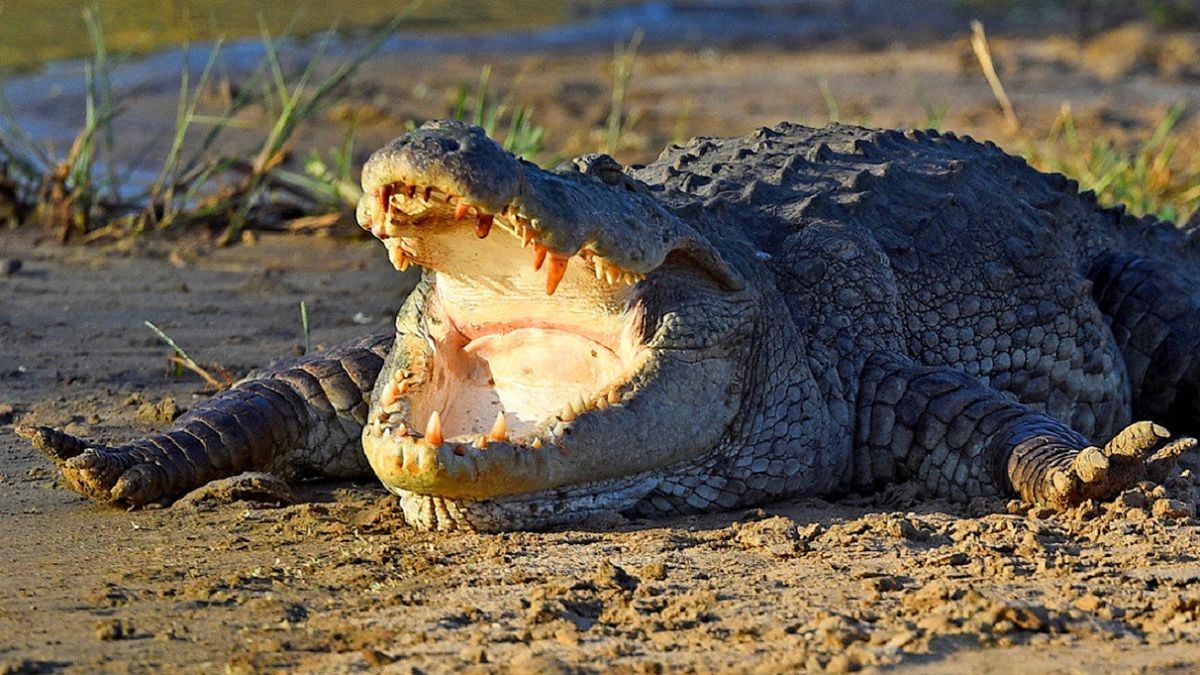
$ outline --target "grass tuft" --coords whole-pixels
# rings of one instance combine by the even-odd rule
[[[309,161],[302,172],[285,169],[297,129],[316,114],[336,91],[420,3],[413,3],[319,81],[317,76],[333,35],[327,32],[301,72],[291,77],[284,69],[273,35],[262,28],[265,55],[245,86],[217,115],[201,114],[198,110],[223,46],[217,41],[194,87],[185,66],[180,81],[180,93],[171,145],[152,183],[131,196],[123,194],[113,157],[113,122],[122,112],[123,97],[113,92],[110,75],[111,61],[100,24],[98,3],[83,13],[93,44],[93,55],[86,67],[85,123],[65,157],[55,158],[32,141],[18,124],[7,102],[0,93],[0,218],[24,223],[33,215],[65,241],[76,233],[90,239],[195,225],[221,229],[219,243],[235,242],[246,227],[304,229],[336,223],[360,196],[349,177],[352,136],[333,156],[333,168]],[[269,129],[258,146],[229,154],[215,153],[215,144],[224,129],[239,125],[238,115],[252,105],[260,105],[272,116]],[[185,159],[183,150],[187,140],[202,125],[209,128]],[[96,166],[103,165],[105,176],[97,178]]]
[[[546,134],[542,126],[534,124],[532,108],[512,105],[510,97],[497,98],[490,87],[491,65],[482,67],[480,78],[473,93],[464,85],[459,88],[452,114],[452,119],[468,122],[482,128],[490,137],[498,139],[505,150],[532,161],[543,152]],[[502,138],[496,133],[505,116],[508,120],[507,132]]]
[[[645,33],[639,28],[626,44],[619,43],[615,46],[611,66],[613,78],[610,112],[608,116],[604,150],[606,154],[615,155],[619,148],[621,140],[629,123],[628,116],[625,111],[625,100],[634,72],[638,51]]]
[[[1123,203],[1138,215],[1150,214],[1166,220],[1182,222],[1200,208],[1200,147],[1190,147],[1190,156],[1180,155],[1182,136],[1175,131],[1186,106],[1181,103],[1173,107],[1159,123],[1149,138],[1130,147],[1123,147],[1109,139],[1097,138],[1086,141],[1081,139],[1074,116],[1068,104],[1063,104],[1048,135],[1041,141],[1027,144],[1024,153],[1033,165],[1043,170],[1056,171],[1075,178],[1084,190],[1094,190],[1102,203]]]
[[[972,47],[1011,132],[1023,141],[1023,153],[1033,166],[1042,170],[1058,172],[1076,179],[1082,190],[1093,190],[1102,204],[1123,203],[1136,215],[1152,215],[1168,221],[1182,222],[1200,209],[1200,145],[1192,139],[1185,153],[1180,153],[1182,135],[1175,130],[1187,106],[1177,103],[1158,124],[1149,138],[1132,146],[1123,146],[1110,139],[1095,138],[1088,142],[1082,141],[1069,103],[1063,103],[1049,132],[1043,139],[1033,139],[1021,125],[993,64],[982,24],[972,21]]]

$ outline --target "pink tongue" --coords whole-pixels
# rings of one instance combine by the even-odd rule
[[[603,386],[615,380],[622,370],[621,363],[615,354],[605,347],[578,334],[553,329],[521,328],[502,334],[485,335],[472,341],[462,350],[487,365],[482,371],[489,371],[495,391],[505,410],[526,421],[535,422],[545,419],[565,408],[569,402],[582,396],[586,402],[596,397]]]

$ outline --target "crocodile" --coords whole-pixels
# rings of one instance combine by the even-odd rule
[[[129,506],[165,501],[215,479],[254,469],[283,476],[376,477],[399,498],[406,523],[423,529],[488,531],[561,527],[610,512],[641,517],[734,509],[792,497],[868,492],[908,480],[947,500],[1018,498],[1056,510],[1112,497],[1140,480],[1163,480],[1200,430],[1200,271],[1189,235],[1170,223],[1108,207],[1063,175],[1040,172],[994,145],[951,133],[782,124],[739,138],[700,138],[668,148],[650,165],[624,167],[607,155],[591,153],[548,170],[512,155],[476,127],[445,121],[428,123],[376,151],[363,167],[358,222],[382,242],[396,270],[419,264],[423,277],[404,302],[390,331],[259,371],[190,410],[168,430],[115,447],[96,445],[44,426],[19,430],[56,463],[67,486],[95,500]]]

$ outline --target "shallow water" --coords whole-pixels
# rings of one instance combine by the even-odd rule
[[[191,42],[209,42],[218,37],[234,39],[260,36],[264,27],[272,34],[306,35],[336,26],[341,30],[366,30],[384,24],[413,5],[412,0],[296,0],[281,3],[273,0],[102,0],[99,14],[108,47],[115,53],[144,52]],[[85,56],[93,50],[83,12],[92,6],[92,0],[19,0],[0,4],[0,69],[27,69],[49,61]],[[480,33],[547,27],[577,21],[593,12],[634,3],[609,0],[426,0],[413,10],[404,25],[405,32]]]

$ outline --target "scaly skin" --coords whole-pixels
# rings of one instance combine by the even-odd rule
[[[556,526],[608,511],[648,515],[726,509],[797,495],[834,494],[910,479],[949,499],[1012,495],[1056,508],[1112,496],[1139,479],[1160,480],[1194,440],[1167,432],[1197,433],[1200,407],[1200,301],[1195,294],[1197,265],[1188,238],[1167,224],[1102,208],[1063,176],[1042,174],[991,145],[929,132],[882,132],[843,126],[812,129],[785,124],[738,139],[701,139],[670,148],[650,166],[623,169],[606,155],[587,156],[549,172],[513,158],[473,127],[433,122],[379,150],[364,167],[359,222],[384,242],[397,268],[420,263],[428,272],[399,312],[391,350],[378,341],[250,378],[178,422],[173,431],[114,449],[94,448],[48,428],[24,430],[58,463],[72,488],[97,499],[132,504],[169,498],[214,478],[249,469],[351,475],[363,469],[357,434],[371,469],[401,499],[409,524],[423,528],[491,530]]]

